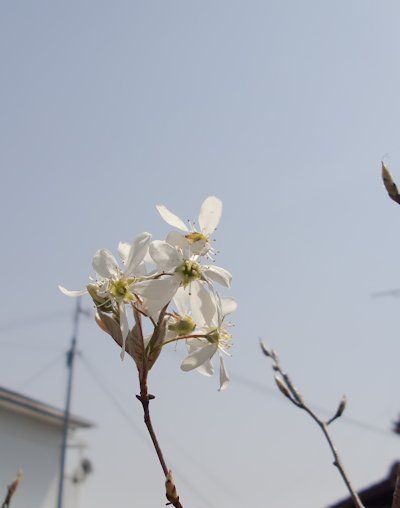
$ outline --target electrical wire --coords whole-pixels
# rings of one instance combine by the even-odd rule
[[[31,344],[25,344],[18,342],[17,342],[0,341],[0,348],[5,347],[11,347],[20,348],[26,350],[53,350],[62,351],[63,349],[57,346],[53,345]]]
[[[42,324],[50,321],[59,319],[69,317],[69,312],[62,310],[58,311],[46,312],[39,313],[33,316],[17,318],[6,321],[0,324],[0,333],[4,333],[14,329],[19,329]]]
[[[232,375],[232,379],[248,389],[263,395],[266,395],[283,401],[284,399],[280,393],[268,386],[240,375],[236,373]],[[397,435],[391,431],[362,421],[348,416],[344,414],[340,418],[345,424],[382,435],[398,439]],[[332,415],[332,411],[323,406],[315,404],[311,404],[312,407],[321,412],[328,415]]]
[[[38,379],[52,368],[58,363],[61,358],[65,357],[65,353],[61,353],[63,354],[59,354],[52,358],[52,360],[44,365],[42,368],[27,379],[16,388],[18,391],[26,387],[26,386],[31,384]]]

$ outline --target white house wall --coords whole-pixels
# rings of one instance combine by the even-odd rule
[[[56,426],[5,410],[0,407],[0,495],[1,503],[6,493],[6,487],[15,476],[18,469],[23,469],[24,477],[13,499],[12,508],[55,508],[59,454],[61,439],[61,427]]]

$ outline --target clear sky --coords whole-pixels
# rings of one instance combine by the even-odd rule
[[[217,393],[217,380],[178,370],[184,349],[164,353],[151,376],[154,422],[174,471],[185,508],[289,507],[320,508],[347,494],[320,434],[307,417],[276,394],[268,361],[259,354],[258,337],[262,336],[281,352],[282,361],[311,402],[334,410],[343,392],[349,397],[348,416],[387,431],[399,412],[399,299],[371,299],[370,292],[400,286],[400,208],[385,196],[378,167],[383,156],[400,182],[400,4],[396,1],[357,0],[316,1],[122,1],[84,0],[67,2],[26,0],[0,3],[0,127],[1,207],[0,383],[62,406],[66,373],[61,356],[69,342],[74,302],[57,292],[57,284],[80,289],[87,281],[92,255],[101,246],[115,250],[119,239],[128,241],[145,229],[162,239],[168,230],[153,206],[162,202],[182,216],[196,219],[201,200],[213,193],[224,201],[224,214],[218,233],[219,263],[233,272],[232,294],[239,301],[230,365],[232,384],[225,393]],[[119,413],[81,360],[78,364],[72,410],[97,423],[97,428],[82,435],[96,470],[82,491],[81,507],[155,507],[164,505],[162,474],[154,455],[135,428]],[[138,391],[133,363],[120,363],[118,347],[89,320],[83,321],[79,338],[81,353],[138,428],[142,427],[141,409],[133,395]],[[333,432],[357,488],[382,478],[400,451],[399,437],[366,430],[344,421],[335,422]],[[54,361],[54,365],[37,378],[36,373]]]

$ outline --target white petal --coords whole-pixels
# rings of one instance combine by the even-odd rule
[[[214,196],[209,196],[203,203],[200,210],[199,219],[199,223],[202,233],[207,236],[211,235],[215,230],[219,223],[222,213],[222,201]]]
[[[119,304],[119,311],[120,323],[122,335],[123,342],[121,352],[120,354],[122,360],[123,359],[125,354],[125,349],[126,339],[129,333],[129,324],[127,319],[125,305],[123,301],[122,300]]]
[[[181,316],[188,315],[190,312],[190,301],[189,294],[188,292],[183,289],[185,288],[180,287],[177,291],[174,297],[174,303],[178,312]]]
[[[220,355],[220,386],[219,391],[222,391],[226,389],[229,383],[230,379],[225,367],[222,355]]]
[[[208,278],[218,283],[227,287],[230,287],[230,283],[233,276],[226,270],[220,267],[212,265],[214,266],[208,266],[203,268],[203,274]]]
[[[181,365],[181,369],[184,371],[189,371],[197,368],[204,363],[209,360],[215,353],[218,347],[214,344],[208,344],[198,349],[193,353],[184,359]]]
[[[236,301],[232,298],[222,298],[221,301],[221,305],[222,313],[223,317],[237,310],[237,305]]]
[[[185,236],[175,231],[173,231],[168,234],[166,238],[166,242],[171,245],[171,246],[180,248],[180,249],[184,250],[188,248],[189,243],[185,237]]]
[[[135,273],[134,275],[138,277],[142,276],[146,276],[147,274],[146,266],[144,261],[143,260],[135,269]]]
[[[187,341],[188,353],[190,355],[209,344],[209,340],[208,342],[205,338],[195,338]],[[198,332],[199,334],[204,332],[205,334],[205,330],[204,330],[199,329]]]
[[[151,239],[151,235],[149,233],[145,232],[136,237],[133,241],[130,249],[128,258],[127,259],[124,273],[127,275],[135,275],[137,266],[142,262],[148,250],[149,244]]]
[[[210,243],[205,240],[198,240],[188,246],[190,247],[190,255],[199,255],[204,256],[210,249]]]
[[[117,277],[119,272],[118,264],[115,258],[111,252],[105,249],[101,249],[96,252],[93,258],[92,265],[95,271],[102,277],[106,278]]]
[[[88,293],[87,289],[79,290],[73,291],[75,290],[68,290],[65,288],[59,285],[58,286],[59,290],[64,294],[67,296],[72,297],[78,297],[84,295]]]
[[[161,216],[164,220],[166,222],[170,225],[179,229],[182,231],[188,231],[188,229],[184,222],[178,217],[167,209],[164,205],[156,205],[156,207]]]
[[[168,271],[173,269],[182,263],[183,259],[182,255],[173,247],[165,241],[153,241],[150,245],[149,252],[152,258],[159,268],[164,271]]]
[[[212,376],[214,373],[214,369],[212,364],[210,360],[208,360],[205,362],[196,369],[197,371],[203,375],[208,376]]]
[[[148,251],[145,256],[143,261],[146,263],[153,264],[154,262]]]
[[[143,300],[143,305],[147,312],[153,319],[157,319],[159,312],[174,296],[180,284],[180,277],[176,276],[165,276],[165,277],[136,283],[134,287],[134,292],[140,296]]]
[[[118,247],[118,252],[124,264],[126,264],[126,262],[128,258],[131,247],[131,245],[126,242],[119,242]]]
[[[207,291],[201,282],[196,281],[192,283],[190,289],[191,293],[190,300],[190,304],[194,321],[200,326],[204,325],[209,328],[217,325],[216,318],[217,311],[215,301],[211,293]]]

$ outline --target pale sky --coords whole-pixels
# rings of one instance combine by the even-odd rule
[[[185,508],[289,507],[320,508],[346,495],[323,438],[312,422],[276,392],[269,363],[259,352],[258,337],[263,337],[280,352],[282,361],[308,400],[334,410],[343,393],[349,397],[347,416],[386,431],[399,413],[399,299],[371,299],[372,291],[400,287],[400,208],[386,197],[380,178],[380,160],[383,156],[400,183],[400,5],[396,0],[312,1],[122,1],[84,0],[67,2],[27,1],[0,2],[0,164],[1,170],[2,292],[0,296],[0,384],[57,405],[63,405],[66,374],[61,355],[69,343],[74,302],[57,292],[57,284],[79,289],[87,283],[93,252],[103,247],[116,251],[117,243],[146,230],[163,239],[168,231],[154,207],[162,202],[185,218],[196,219],[202,199],[217,194],[224,202],[223,217],[217,234],[218,262],[233,273],[232,291],[239,304],[235,318],[233,357],[227,362],[233,382],[225,393],[217,392],[218,380],[179,371],[186,350],[165,351],[150,376],[150,391],[157,396],[152,406],[154,421],[168,461],[172,465]],[[82,361],[78,361],[72,411],[97,423],[96,429],[81,434],[96,470],[82,490],[81,507],[164,507],[163,476],[152,450],[109,400]],[[120,361],[118,348],[87,318],[79,335],[80,350],[136,426],[144,432],[133,363]],[[332,429],[355,486],[362,487],[383,477],[400,452],[398,436],[366,430],[343,420],[335,423]],[[54,360],[53,367],[35,376]]]

